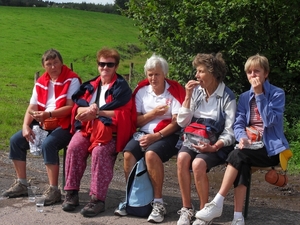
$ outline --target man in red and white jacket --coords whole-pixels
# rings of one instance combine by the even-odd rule
[[[45,201],[45,205],[50,205],[61,201],[61,193],[58,187],[59,165],[59,150],[67,146],[72,136],[70,132],[70,119],[73,103],[71,96],[80,87],[81,80],[77,74],[63,64],[63,60],[61,55],[56,49],[51,49],[46,51],[42,57],[42,65],[46,72],[36,81],[30,101],[29,105],[26,111],[23,122],[23,128],[12,136],[10,140],[10,150],[9,157],[13,162],[17,178],[10,188],[3,193],[2,196],[11,198],[15,197],[26,196],[28,192],[27,187],[31,185],[27,182],[26,165],[26,159],[27,151],[30,147],[29,143],[34,143],[37,136],[33,131],[32,126],[37,125],[42,129],[46,129],[46,122],[54,124],[51,130],[47,130],[48,134],[41,144],[41,153],[44,159],[49,182],[49,188],[43,193],[46,197]]]

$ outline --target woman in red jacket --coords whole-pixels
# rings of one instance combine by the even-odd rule
[[[100,75],[89,81],[83,83],[77,92],[72,97],[75,104],[73,110],[73,131],[75,133],[68,147],[66,159],[66,182],[65,189],[67,193],[62,208],[65,211],[73,211],[79,204],[78,192],[80,187],[80,182],[85,170],[88,156],[91,155],[91,176],[90,193],[91,199],[89,203],[81,210],[81,214],[86,217],[93,217],[105,210],[105,200],[110,182],[113,176],[113,168],[118,152],[122,151],[125,145],[136,128],[131,121],[132,99],[131,101],[132,92],[126,80],[120,75],[116,73],[119,63],[120,57],[118,52],[113,49],[103,48],[98,52],[97,57],[98,70]]]

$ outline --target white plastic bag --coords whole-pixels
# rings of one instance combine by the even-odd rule
[[[253,142],[249,145],[245,147],[247,149],[256,150],[260,149],[264,147],[264,143],[261,141],[256,141],[258,142]],[[240,144],[236,144],[235,149],[239,149],[238,145]]]
[[[183,146],[185,146],[194,151],[198,153],[202,153],[191,145],[193,144],[196,145],[203,146],[201,145],[200,145],[200,141],[206,143],[210,143],[209,139],[204,138],[200,136],[192,135],[193,134],[184,133],[184,137]]]
[[[31,142],[29,142],[30,149],[30,153],[36,156],[37,156],[41,155],[42,151],[41,147],[44,140],[47,137],[48,133],[48,132],[42,129],[37,125],[34,125],[32,129],[35,135],[35,138],[33,143]]]

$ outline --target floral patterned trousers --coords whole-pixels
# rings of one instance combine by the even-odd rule
[[[117,155],[115,148],[116,142],[114,138],[107,144],[103,145],[99,145],[94,148],[91,153],[87,150],[91,144],[89,137],[83,137],[81,132],[76,132],[72,138],[68,146],[65,167],[66,175],[66,184],[64,190],[80,190],[80,182],[86,168],[88,156],[91,154],[91,176],[90,191],[90,195],[95,195],[98,200],[105,201],[109,185],[113,177],[113,171],[115,162]]]

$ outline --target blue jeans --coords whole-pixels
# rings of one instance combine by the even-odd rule
[[[69,129],[63,129],[60,127],[54,130],[48,134],[48,135],[43,142],[42,147],[42,154],[44,159],[44,163],[47,164],[59,165],[59,157],[58,152],[69,144],[70,141],[72,136]],[[29,149],[29,142],[24,138],[22,134],[22,130],[21,130],[16,133],[10,138],[10,147],[9,158],[13,160],[27,161],[26,160],[27,152]]]

